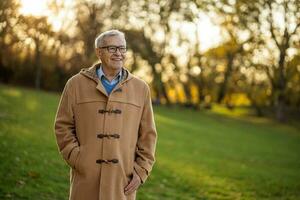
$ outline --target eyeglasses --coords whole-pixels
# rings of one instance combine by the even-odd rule
[[[122,53],[126,53],[127,50],[125,46],[102,46],[104,47],[100,47],[98,48],[105,49],[103,48],[108,49],[106,50],[110,53],[116,53],[118,48],[119,50],[119,52]]]

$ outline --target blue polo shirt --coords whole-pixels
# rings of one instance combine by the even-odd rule
[[[122,70],[120,70],[120,72],[116,75],[112,81],[109,81],[106,77],[102,69],[102,66],[100,66],[96,71],[97,75],[105,89],[108,95],[111,93],[111,92],[115,87],[121,80],[122,76]]]

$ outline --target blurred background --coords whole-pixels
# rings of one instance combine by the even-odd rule
[[[65,199],[68,192],[68,176],[67,167],[58,154],[53,134],[53,122],[60,94],[67,80],[82,68],[90,66],[97,61],[94,51],[94,41],[97,35],[109,29],[119,29],[125,33],[128,47],[126,66],[131,72],[145,80],[151,87],[156,120],[159,136],[157,160],[150,182],[141,188],[140,199],[300,199],[300,22],[300,0],[294,0],[143,0],[139,1],[123,0],[108,1],[99,0],[0,0],[0,120],[0,199]]]
[[[126,1],[94,1],[8,0],[1,0],[1,38],[0,42],[1,48],[0,78],[1,82],[33,87],[40,89],[60,91],[68,78],[76,73],[83,67],[88,67],[97,61],[94,51],[94,40],[99,33],[111,29],[117,29],[125,31],[129,49],[127,67],[135,74],[143,78],[152,86],[154,102],[158,104],[181,104],[198,109],[202,106],[208,108],[214,103],[224,103],[230,108],[239,105],[253,106],[258,115],[263,115],[263,108],[271,107],[277,119],[281,121],[286,120],[285,112],[300,111],[300,53],[299,46],[300,20],[299,0],[285,1],[258,0],[253,2],[229,0],[217,1]]]

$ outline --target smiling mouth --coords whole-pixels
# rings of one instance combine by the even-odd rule
[[[115,58],[116,59],[112,59],[110,60],[117,61],[122,61],[122,59],[120,57],[119,59]]]

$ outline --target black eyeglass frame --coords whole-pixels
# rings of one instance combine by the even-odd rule
[[[106,50],[110,53],[116,53],[119,48],[119,52],[123,54],[127,52],[127,50],[126,46],[102,46],[104,47],[99,47],[97,48],[104,49],[108,49]]]

